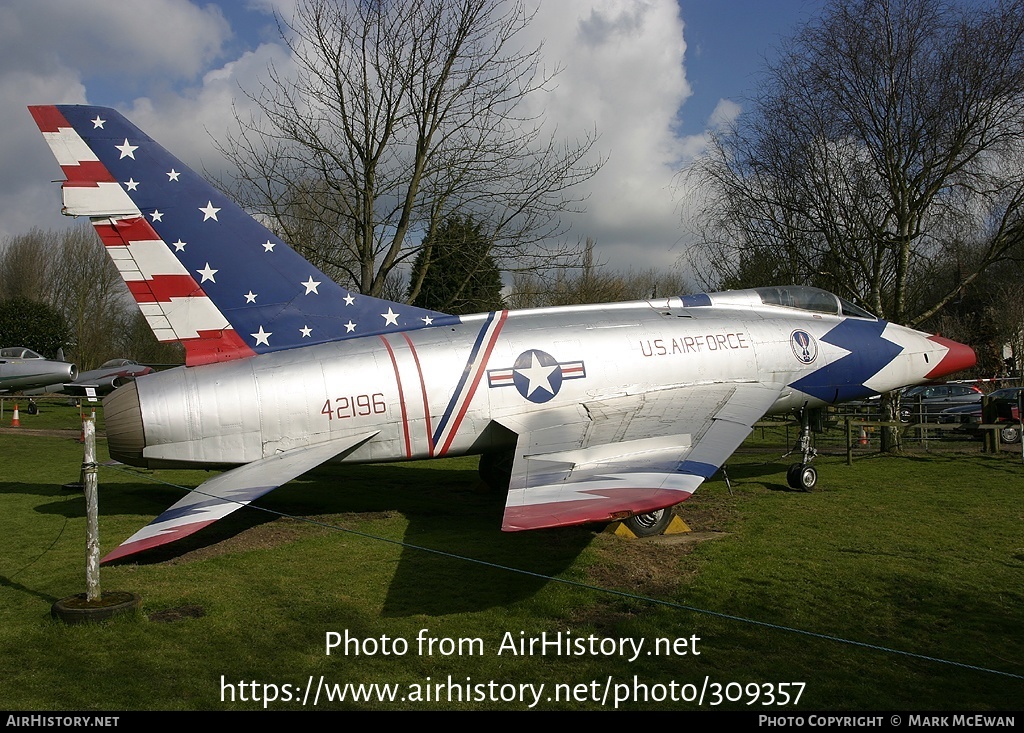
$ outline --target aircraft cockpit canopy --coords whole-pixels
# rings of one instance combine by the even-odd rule
[[[831,315],[848,316],[877,320],[876,316],[836,295],[821,289],[804,286],[783,286],[779,287],[754,288],[764,305],[775,305]]]
[[[22,347],[8,347],[0,349],[0,358],[31,359],[44,359],[41,355],[29,349]]]

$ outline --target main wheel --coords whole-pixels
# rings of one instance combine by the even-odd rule
[[[668,526],[672,518],[671,507],[644,514],[634,514],[622,522],[638,537],[656,536],[662,534]]]
[[[810,491],[815,487],[817,479],[817,474],[816,469],[809,465],[803,465],[799,475],[800,487],[806,491]]]
[[[791,464],[787,470],[787,484],[792,488],[797,489],[802,488],[800,476],[804,464]]]

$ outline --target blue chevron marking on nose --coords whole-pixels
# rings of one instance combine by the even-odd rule
[[[828,403],[861,398],[875,395],[879,393],[863,384],[888,365],[903,351],[903,347],[881,336],[888,322],[846,319],[828,332],[820,340],[847,350],[848,354],[790,384],[794,388]]]

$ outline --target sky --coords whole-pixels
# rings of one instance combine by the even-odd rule
[[[679,171],[703,149],[707,131],[743,113],[765,61],[798,24],[815,17],[825,0],[525,0],[537,13],[527,32],[531,45],[543,44],[544,64],[562,69],[552,90],[534,103],[561,135],[582,136],[595,129],[600,137],[592,153],[606,160],[599,173],[585,184],[586,211],[568,218],[570,241],[594,238],[599,261],[617,269],[683,268],[689,237]],[[239,0],[232,2],[191,2],[187,0],[91,0],[87,2],[0,0],[0,242],[34,228],[53,229],[76,225],[59,213],[61,172],[25,108],[31,104],[95,104],[115,107],[196,171],[223,171],[226,165],[214,143],[228,134],[235,109],[246,108],[244,89],[256,89],[272,64],[287,69],[288,53],[281,41],[273,13],[289,16],[296,0]]]

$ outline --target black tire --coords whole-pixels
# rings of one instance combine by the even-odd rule
[[[791,464],[787,470],[787,483],[789,487],[796,489],[802,488],[801,480],[800,477],[804,464]]]
[[[1021,432],[1019,427],[1014,425],[1007,425],[999,429],[1000,442],[1010,444],[1019,443],[1021,440]]]
[[[811,491],[816,486],[817,478],[817,474],[816,469],[809,465],[804,465],[799,473],[799,487],[806,491]]]
[[[638,537],[648,537],[662,534],[671,522],[673,516],[671,508],[667,508],[648,513],[632,515],[622,522]]]

